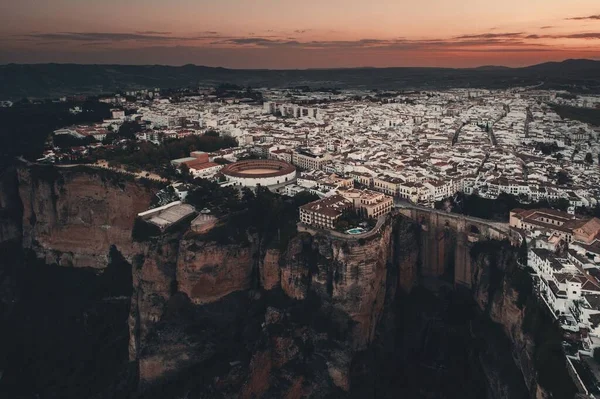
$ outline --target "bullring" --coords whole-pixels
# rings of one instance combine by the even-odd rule
[[[272,186],[282,184],[296,180],[296,167],[284,161],[273,159],[264,160],[260,159],[258,160],[246,160],[235,162],[224,167],[221,172],[229,182],[246,187],[254,187],[258,185],[265,186]]]

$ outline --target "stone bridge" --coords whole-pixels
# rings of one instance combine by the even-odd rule
[[[457,285],[468,287],[472,287],[472,263],[470,255],[470,251],[474,243],[481,240],[510,240],[513,244],[518,243],[518,238],[507,223],[496,222],[424,207],[397,200],[394,204],[397,212],[416,221],[421,227],[420,241],[422,276],[426,278],[442,278]]]

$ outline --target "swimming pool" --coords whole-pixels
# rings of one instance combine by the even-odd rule
[[[350,235],[355,235],[362,234],[367,231],[366,230],[360,227],[356,228],[353,228],[346,231],[346,233]]]

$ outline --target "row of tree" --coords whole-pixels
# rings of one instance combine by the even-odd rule
[[[517,208],[525,209],[548,208],[552,208],[565,211],[569,208],[569,200],[562,198],[556,201],[543,200],[536,202],[525,202],[513,195],[505,193],[500,193],[496,199],[489,199],[483,198],[475,194],[469,195],[460,193],[454,197],[450,197],[444,200],[435,203],[436,209],[446,209],[450,208],[453,212],[485,219],[504,221],[508,221],[510,210]]]
[[[0,108],[0,157],[0,162],[11,162],[14,157],[21,155],[28,159],[34,160],[40,157],[44,149],[45,142],[54,130],[68,125],[98,122],[110,116],[110,105],[94,101],[76,102],[57,102],[45,101],[33,103],[26,101],[21,101],[8,108]],[[80,106],[84,112],[74,114],[68,111],[75,106]]]
[[[202,135],[191,135],[181,139],[170,139],[159,145],[149,142],[133,142],[125,146],[110,150],[103,149],[99,149],[95,152],[95,156],[99,159],[105,159],[116,164],[127,165],[134,168],[174,174],[175,170],[170,165],[170,160],[189,156],[191,152],[196,151],[212,152],[237,146],[236,140],[230,137],[223,137],[210,133]]]
[[[218,214],[225,216],[221,225],[212,230],[205,238],[222,243],[240,243],[247,242],[249,233],[257,238],[262,249],[273,247],[285,248],[292,237],[297,234],[296,224],[298,220],[299,207],[307,203],[317,200],[317,196],[308,192],[302,192],[292,197],[283,196],[272,192],[267,188],[259,186],[255,191],[247,188],[242,189],[239,196],[231,194],[237,189],[217,187],[214,183],[201,183],[203,184],[188,195],[187,201],[192,204],[198,209],[208,208],[212,210],[216,208]]]

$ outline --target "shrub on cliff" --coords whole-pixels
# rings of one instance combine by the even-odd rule
[[[487,264],[490,266],[484,270],[489,275],[488,290],[488,297],[490,300],[488,305],[491,305],[491,301],[498,290],[501,289],[506,273],[509,271],[506,264],[500,256],[502,254],[512,250],[509,242],[505,240],[506,241],[486,240],[488,241],[480,241],[474,244],[470,251],[471,260],[472,259],[482,265]]]
[[[533,291],[533,284],[532,279],[527,269],[519,268],[515,268],[511,276],[511,286],[516,290],[518,294],[517,305],[521,310],[525,304],[526,304]]]

